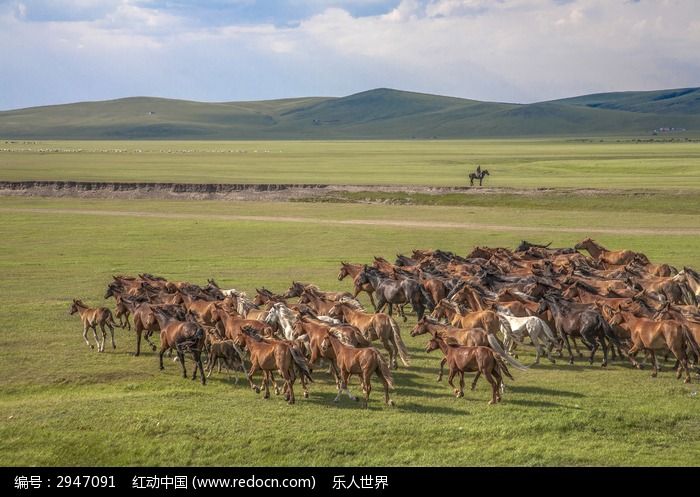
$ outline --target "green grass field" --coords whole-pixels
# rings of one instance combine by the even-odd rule
[[[543,364],[526,372],[515,371],[501,405],[487,406],[489,395],[485,381],[463,399],[454,399],[447,384],[434,382],[440,356],[424,354],[425,339],[408,336],[414,317],[401,330],[412,356],[412,366],[396,371],[395,408],[384,407],[376,384],[367,411],[345,399],[333,405],[334,390],[327,374],[319,369],[309,397],[290,407],[279,397],[264,401],[242,382],[235,386],[224,376],[213,376],[206,387],[180,377],[179,365],[169,361],[160,373],[155,353],[133,357],[134,335],[118,329],[116,350],[97,355],[83,344],[79,319],[67,314],[70,299],[78,296],[95,305],[103,305],[104,289],[112,274],[148,271],[174,279],[203,283],[212,276],[222,285],[251,291],[262,285],[280,292],[294,279],[316,283],[327,289],[349,289],[349,283],[336,281],[339,260],[370,261],[375,254],[390,258],[417,248],[440,248],[464,254],[474,245],[513,246],[523,238],[567,247],[589,234],[605,245],[644,251],[653,261],[700,267],[698,243],[700,219],[692,208],[679,215],[668,203],[657,209],[654,197],[611,214],[589,204],[568,203],[420,206],[294,203],[80,200],[0,197],[0,294],[4,298],[0,313],[0,465],[606,465],[697,465],[700,452],[697,375],[689,386],[677,381],[667,365],[656,380],[620,361],[606,370],[579,360],[575,366]],[[93,167],[85,154],[50,155],[43,164],[38,154],[2,152],[3,178],[142,179],[242,181],[213,163],[232,156],[212,154],[198,175],[185,154],[172,163],[164,158],[156,167],[148,154],[96,155]],[[515,153],[509,158],[492,151],[502,170],[517,176],[516,150],[532,147],[532,167],[561,168],[558,180],[571,186],[564,144],[507,144]],[[697,187],[697,146],[654,145],[652,163],[665,163],[689,189]],[[331,173],[338,165],[351,162],[340,150],[349,144],[335,144],[338,156],[320,169],[318,182],[329,180],[371,183],[390,178],[390,171],[365,169]],[[620,145],[630,156],[612,160],[616,144],[601,144],[601,160],[621,161],[621,179],[639,159],[631,151],[646,145]],[[464,169],[459,143],[448,143],[454,164],[438,166],[441,171]],[[425,172],[396,183],[448,181],[435,173]],[[252,162],[246,162],[251,182],[273,177],[268,167],[255,171]],[[556,147],[559,159],[535,159],[535,147]],[[299,147],[309,157],[323,144],[279,143],[278,148]],[[427,158],[433,144],[395,144],[401,151],[419,145]],[[605,185],[605,172],[592,167],[594,181]],[[446,227],[445,223],[471,223],[468,228]],[[528,351],[520,356],[528,364],[535,357]],[[109,146],[137,148],[143,145],[114,143]],[[420,170],[418,156],[406,166]],[[626,186],[613,175],[610,186]],[[390,160],[399,169],[400,157]],[[399,219],[410,224],[391,225]]]
[[[485,186],[517,188],[542,188],[546,187],[693,190],[700,188],[700,142],[672,142],[638,143],[632,140],[559,140],[354,141],[183,142],[179,141],[121,142],[84,141],[80,142],[0,141],[0,180],[152,181],[206,183],[310,183],[468,186],[467,174],[479,164],[493,174],[486,179]]]

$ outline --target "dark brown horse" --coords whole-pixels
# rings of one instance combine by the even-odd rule
[[[175,349],[182,367],[183,377],[187,378],[185,362],[185,352],[189,351],[192,355],[195,365],[192,380],[195,380],[199,369],[202,385],[206,385],[206,379],[201,359],[201,354],[204,349],[206,335],[202,326],[195,322],[191,321],[180,321],[173,318],[161,309],[154,307],[153,314],[157,320],[160,328],[160,344],[159,359],[160,369],[164,370],[163,359],[164,353],[170,349]]]
[[[591,352],[589,363],[592,364],[597,347],[602,346],[604,357],[601,367],[606,367],[608,360],[608,351],[606,338],[616,345],[621,346],[610,325],[597,310],[587,305],[569,303],[549,294],[541,300],[537,313],[540,314],[547,310],[551,311],[557,333],[566,344],[569,354],[569,364],[574,364],[574,358],[569,341],[569,337],[579,337]]]

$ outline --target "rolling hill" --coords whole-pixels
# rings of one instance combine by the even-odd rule
[[[604,93],[530,104],[495,103],[387,89],[375,89],[344,97],[314,97],[264,101],[209,103],[146,97],[137,97],[97,102],[87,102],[13,110],[0,112],[0,139],[344,139],[395,139],[521,137],[593,135],[647,135],[658,128],[682,128],[692,132],[700,131],[700,87],[653,91]]]

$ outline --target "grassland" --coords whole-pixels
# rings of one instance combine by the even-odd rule
[[[0,144],[0,180],[49,180],[212,183],[304,183],[461,186],[468,185],[467,174],[479,164],[492,172],[485,182],[486,186],[530,189],[543,188],[608,188],[638,190],[694,190],[700,187],[700,142],[642,142],[613,140],[562,140],[385,141],[267,141],[245,142],[184,142],[180,141],[116,142],[85,141],[81,142],[6,141]]]
[[[119,330],[116,351],[98,355],[83,345],[79,321],[66,313],[73,296],[99,305],[111,274],[146,271],[200,283],[213,276],[221,284],[251,291],[258,285],[282,291],[293,280],[313,281],[325,288],[348,289],[348,283],[336,281],[339,260],[365,261],[419,248],[438,247],[464,254],[472,245],[513,246],[522,238],[570,246],[589,229],[602,244],[645,251],[653,261],[700,266],[697,244],[700,221],[695,212],[679,214],[655,207],[654,200],[605,216],[596,207],[551,205],[429,206],[149,201],[12,198],[0,198],[0,294],[4,298],[0,313],[0,465],[688,465],[697,465],[700,454],[697,384],[683,385],[665,368],[657,379],[617,362],[606,370],[580,362],[574,366],[545,364],[526,373],[516,372],[500,406],[487,406],[488,393],[484,382],[464,399],[454,400],[447,385],[434,382],[438,357],[423,353],[425,340],[407,335],[414,320],[401,327],[412,356],[412,367],[396,372],[395,408],[384,407],[375,389],[367,411],[346,400],[333,405],[334,391],[327,375],[319,370],[309,398],[290,408],[279,398],[263,401],[242,383],[234,385],[224,377],[213,377],[206,387],[181,378],[177,364],[167,362],[165,372],[158,372],[156,356],[150,351],[135,359],[133,333]],[[475,222],[469,230],[431,226],[430,222]],[[225,214],[275,217],[269,220],[216,217]],[[386,224],[398,219],[414,222],[406,227]],[[342,224],[357,219],[372,220],[376,224]],[[140,173],[155,174],[151,165]]]

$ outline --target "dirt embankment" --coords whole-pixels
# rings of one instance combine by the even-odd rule
[[[23,196],[142,199],[185,199],[208,200],[256,200],[285,201],[329,197],[341,192],[386,192],[417,193],[433,195],[456,193],[479,195],[491,194],[542,195],[557,193],[573,193],[587,195],[616,193],[611,190],[542,188],[538,189],[495,188],[485,187],[448,187],[409,185],[340,185],[318,184],[235,184],[223,183],[219,184],[128,182],[56,181],[0,181],[0,195]]]

